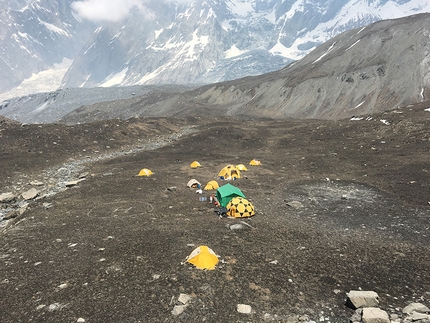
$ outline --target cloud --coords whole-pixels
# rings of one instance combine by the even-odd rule
[[[71,8],[81,17],[87,19],[95,21],[119,21],[127,16],[131,9],[136,8],[143,11],[144,9],[143,0],[85,0],[83,1],[76,1],[71,4]]]

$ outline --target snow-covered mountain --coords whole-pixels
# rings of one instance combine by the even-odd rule
[[[0,94],[20,85],[26,79],[30,79],[32,75],[51,68],[56,64],[60,64],[67,59],[72,60],[89,39],[95,27],[92,22],[83,20],[72,11],[70,7],[72,0],[41,0],[35,1],[25,0],[5,1],[0,1]]]
[[[102,0],[83,1],[63,0],[14,0],[13,6],[7,7],[4,2],[0,2],[0,40],[2,48],[0,63],[0,93],[15,87],[39,71],[46,70],[59,63],[65,58],[74,60],[61,83],[62,87],[101,87],[147,84],[191,84],[211,83],[253,75],[257,75],[280,69],[293,61],[301,58],[322,43],[347,30],[367,25],[378,20],[400,17],[430,11],[430,1],[416,0],[211,0],[202,1],[156,0],[112,1],[125,4],[135,4],[124,18],[103,22],[103,26],[96,29],[89,19],[96,19],[99,24],[106,12],[88,14],[92,5]],[[121,13],[121,5],[108,7]]]
[[[378,20],[408,15],[430,10],[430,3],[422,0],[330,0],[203,0],[186,5],[167,3],[150,3],[152,16],[145,15],[147,11],[136,10],[126,20],[105,26],[99,30],[94,38],[77,57],[63,80],[63,87],[85,87],[142,84],[185,83],[212,83],[252,75],[256,75],[280,69],[292,61],[303,57],[318,45],[344,31],[370,24]]]

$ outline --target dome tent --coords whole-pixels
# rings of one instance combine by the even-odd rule
[[[201,165],[198,161],[193,161],[190,165],[190,167],[194,169],[202,166]]]
[[[219,186],[217,182],[213,180],[211,181],[209,181],[204,188],[204,190],[215,190],[219,188]]]
[[[187,186],[187,187],[192,188],[199,188],[201,187],[201,183],[195,179],[192,179],[188,181]]]
[[[261,162],[258,160],[254,159],[250,161],[249,165],[253,166],[257,166],[261,165]]]
[[[144,169],[141,169],[137,176],[150,176],[154,174],[152,171],[146,168],[142,168]]]
[[[237,197],[241,197],[246,198],[242,191],[237,187],[234,186],[229,183],[226,184],[218,188],[216,193],[216,197],[221,207],[226,207],[232,198]]]
[[[233,197],[235,198],[231,199],[226,208],[227,208],[227,216],[232,217],[238,218],[243,217],[250,217],[254,215],[255,215],[255,211],[254,207],[251,202],[250,203],[247,199],[240,197]]]
[[[186,261],[194,265],[196,268],[201,269],[214,270],[216,265],[219,261],[218,257],[217,256],[213,250],[206,246],[200,246],[195,249],[192,252],[186,259]]]
[[[239,164],[235,166],[236,168],[237,169],[241,171],[246,171],[248,170],[244,164]]]
[[[232,179],[234,180],[238,178],[241,178],[240,170],[238,169],[233,165],[228,165],[225,167],[219,172],[218,176],[222,179],[226,180],[230,180]]]

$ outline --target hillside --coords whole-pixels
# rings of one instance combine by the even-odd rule
[[[326,119],[333,120],[380,112],[428,100],[430,95],[430,55],[428,39],[430,32],[430,14],[422,14],[403,18],[377,22],[366,27],[345,32],[320,46],[302,59],[276,72],[203,86],[194,90],[177,93],[158,91],[126,100],[84,106],[74,110],[60,119],[64,123],[88,122],[94,120],[114,118],[128,118],[134,116],[153,117],[209,115],[214,116],[251,116],[281,119],[285,118]]]
[[[376,291],[380,297],[380,307],[403,321],[405,316],[400,310],[413,301],[430,305],[428,266],[430,262],[429,236],[430,192],[430,101],[382,113],[335,121],[213,117],[113,119],[69,126],[59,124],[23,125],[5,120],[0,121],[0,135],[2,141],[0,179],[2,185],[0,194],[11,193],[15,201],[1,203],[3,216],[11,219],[0,222],[0,271],[2,295],[0,310],[2,322],[259,322],[267,321],[294,322],[345,322],[354,312],[344,305],[346,292],[359,289]],[[200,195],[185,185],[193,177],[204,184],[215,178],[219,170],[227,164],[247,163],[254,158],[259,159],[263,165],[248,168],[243,177],[233,182],[253,203],[257,212],[240,230],[232,230],[231,224],[242,224],[240,219],[219,218],[210,202],[199,202]],[[222,260],[214,271],[202,271],[182,263],[195,246],[208,245]],[[190,295],[191,301],[182,314],[176,316],[171,313],[181,292]],[[252,306],[252,314],[241,314],[236,309],[238,303]],[[150,177],[136,177],[144,166],[156,173]],[[25,202],[21,195],[32,188],[39,193]],[[192,169],[188,166],[195,160],[201,162],[202,168]]]

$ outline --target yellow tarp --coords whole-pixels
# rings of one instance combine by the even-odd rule
[[[187,257],[186,261],[194,265],[196,268],[201,269],[214,270],[219,260],[214,251],[206,246],[200,246],[193,250],[193,252]]]
[[[140,170],[139,174],[136,176],[150,176],[154,174],[152,171],[146,168],[142,168],[144,169]]]

